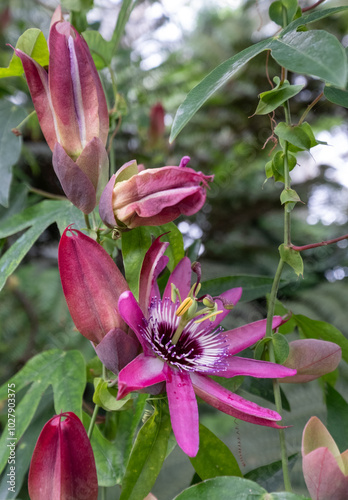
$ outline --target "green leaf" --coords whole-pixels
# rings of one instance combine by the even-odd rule
[[[283,8],[287,9],[286,10],[286,25],[291,22],[296,14],[298,6],[297,0],[278,0],[274,2],[273,1],[269,9],[269,16],[272,21],[279,25],[284,27],[283,16]]]
[[[257,482],[261,486],[267,489],[276,489],[283,484],[282,464],[281,460],[265,465],[253,470],[246,473],[244,477],[247,479]],[[288,464],[290,471],[299,457],[299,453],[295,453],[288,458]]]
[[[37,355],[30,359],[22,369],[0,388],[0,400],[6,399],[8,394],[8,384],[15,384],[16,395],[22,389],[32,384],[16,408],[16,436],[19,440],[31,422],[39,403],[46,389],[52,384],[55,410],[58,415],[62,411],[72,411],[81,418],[82,408],[82,399],[86,383],[86,371],[84,358],[79,351],[72,351],[66,352],[55,349]],[[4,444],[8,435],[6,428],[0,441],[0,472],[4,469],[8,456],[8,449]]]
[[[98,484],[102,487],[110,487],[116,484],[121,484],[123,473],[122,455],[118,446],[117,443],[111,442],[104,437],[98,427],[99,426],[94,425],[91,443],[97,468]],[[85,412],[83,412],[82,419],[84,425],[87,431],[88,430],[91,419]]]
[[[318,143],[315,139],[314,135],[309,124],[305,123],[295,126],[291,126],[281,121],[276,127],[274,131],[280,139],[287,141],[298,148],[298,150],[308,150],[312,147],[316,146]]]
[[[274,177],[274,181],[284,182],[284,165],[285,155],[283,151],[278,151],[273,157],[271,163],[272,172]],[[293,170],[296,165],[297,161],[295,156],[289,153],[287,154],[288,166],[289,171]]]
[[[139,279],[142,265],[145,255],[152,243],[152,237],[156,238],[163,234],[161,241],[169,241],[170,244],[165,254],[169,257],[168,267],[171,272],[177,264],[184,256],[183,238],[179,230],[173,222],[161,226],[139,227],[131,230],[122,234],[122,251],[126,277],[128,283],[132,292],[138,298],[139,284]]]
[[[291,189],[284,189],[281,194],[280,198],[281,204],[292,202],[296,203],[301,201],[299,196],[295,190]]]
[[[327,99],[331,102],[338,105],[348,108],[348,90],[344,90],[333,87],[329,85],[326,85],[324,89],[324,94]]]
[[[327,32],[322,30],[313,30],[305,32],[288,32],[285,35],[273,40],[270,46],[272,53],[272,57],[282,66],[293,72],[317,77],[326,82],[331,83],[335,86],[345,88],[347,80],[347,58],[343,47],[338,40],[334,36]]]
[[[43,34],[39,29],[32,28],[25,31],[19,38],[17,42],[16,47],[24,52],[31,57],[42,66],[48,66],[49,60],[49,55],[47,43]],[[8,67],[6,68],[0,68],[0,78],[23,75],[24,71],[20,58],[14,53]]]
[[[274,89],[264,92],[259,95],[260,100],[254,115],[264,115],[270,113],[284,103],[284,102],[298,94],[302,89],[305,85],[290,85],[288,81],[284,81],[281,86],[280,80],[278,84]]]
[[[327,428],[340,450],[342,452],[348,449],[348,427],[347,422],[348,408],[348,404],[342,396],[331,386],[327,383],[326,388],[327,423]]]
[[[0,185],[0,204],[8,208],[9,200],[10,188],[12,177],[12,167],[18,160],[21,152],[22,142],[22,137],[16,137],[12,131],[26,116],[24,109],[4,100],[3,99],[0,103],[0,176],[1,180]]]
[[[281,32],[281,37],[292,31],[296,30],[299,26],[309,24],[320,20],[330,16],[347,10],[348,6],[341,6],[323,10],[320,10],[298,18],[293,21]]]
[[[225,500],[223,499],[240,500],[308,500],[301,496],[287,492],[269,493],[263,488],[256,483],[247,479],[236,477],[225,477],[227,476],[210,479],[194,485],[188,488],[178,495],[174,500]]]
[[[342,350],[342,357],[348,364],[348,340],[337,328],[330,324],[326,322],[311,319],[303,315],[293,315],[293,319],[295,320],[298,327],[303,335],[307,338],[313,338],[320,339],[328,341],[333,342],[340,346]]]
[[[270,40],[264,40],[252,46],[247,48],[221,64],[217,67],[209,74],[195,87],[191,90],[177,111],[176,115],[173,122],[170,138],[171,143],[175,138],[201,107],[210,97],[230,79],[250,60],[266,49],[267,50]]]
[[[113,45],[111,42],[105,40],[101,34],[97,31],[91,30],[87,30],[82,33],[84,38],[88,45],[92,55],[94,62],[98,71],[110,65],[112,58],[114,54]]]
[[[199,476],[202,480],[213,478],[219,476],[236,476],[243,477],[237,461],[232,453],[226,445],[212,432],[200,423],[199,428],[199,450],[197,456],[190,459],[191,463]]]
[[[272,337],[273,348],[274,348],[275,359],[278,364],[283,364],[288,357],[289,355],[289,345],[285,337],[280,333],[275,333]]]
[[[273,282],[273,278],[262,276],[236,275],[234,276],[230,276],[203,281],[202,284],[201,294],[209,294],[213,296],[217,296],[226,291],[232,288],[238,287],[242,287],[243,291],[241,299],[241,302],[247,302],[264,296],[270,292]],[[284,286],[287,282],[282,281],[280,287]]]
[[[116,52],[122,35],[126,24],[135,5],[138,0],[123,0],[114,31],[111,42],[112,42],[114,52]]]
[[[56,201],[46,200],[34,206],[27,208],[18,214],[16,214],[9,218],[1,225],[0,232],[0,238],[5,238],[9,236],[25,229],[30,228],[20,236],[4,255],[0,258],[0,290],[2,289],[7,279],[15,270],[19,264],[38,238],[48,226],[56,221],[61,231],[70,223],[75,222],[75,227],[79,228],[84,225],[83,218],[81,212],[68,201]]]
[[[280,255],[283,261],[292,267],[297,275],[298,276],[302,275],[303,277],[303,261],[300,252],[296,251],[289,247],[286,247],[283,243],[279,248]]]
[[[122,485],[122,490],[120,500],[143,500],[150,491],[157,478],[166,455],[169,437],[171,433],[171,424],[168,409],[164,403],[159,401],[152,416],[147,420],[139,432],[135,442],[131,453]]]
[[[108,387],[108,382],[103,380],[102,378],[95,378],[94,381],[95,391],[93,397],[93,402],[107,411],[117,411],[124,410],[128,408],[132,405],[131,395],[129,394],[121,400],[116,400],[117,395],[118,391],[117,387]]]

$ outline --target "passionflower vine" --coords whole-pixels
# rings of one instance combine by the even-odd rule
[[[134,160],[125,164],[111,178],[100,197],[99,212],[104,223],[110,227],[117,227],[121,229],[130,229],[140,226],[165,224],[174,220],[181,215],[192,215],[199,211],[205,202],[208,183],[213,180],[213,176],[207,176],[186,166],[191,158],[185,156],[181,161],[179,166],[167,166],[156,168],[145,169]]]
[[[49,37],[49,66],[47,71],[23,51],[15,48],[15,53],[20,57],[41,128],[49,147],[53,152],[53,166],[65,193],[72,203],[87,214],[93,210],[108,180],[108,158],[105,148],[109,126],[109,118],[105,95],[93,60],[86,42],[73,26],[62,18],[61,10],[59,6],[53,15]]]
[[[229,378],[239,375],[248,375],[256,377],[277,378],[294,375],[297,371],[269,362],[233,356],[264,337],[266,329],[266,320],[259,321],[228,331],[223,331],[219,324],[241,297],[242,288],[231,289],[214,298],[209,296],[198,298],[200,286],[200,268],[195,264],[194,269],[198,274],[198,281],[190,289],[191,267],[188,257],[183,258],[173,271],[161,299],[156,284],[156,278],[161,267],[158,263],[168,244],[160,242],[158,237],[149,249],[143,267],[154,270],[149,275],[148,286],[139,292],[141,299],[138,303],[130,291],[123,292],[119,298],[118,307],[120,315],[135,333],[144,351],[120,371],[118,379],[118,399],[122,398],[132,391],[145,389],[159,383],[165,382],[173,431],[179,445],[185,453],[192,457],[197,454],[199,445],[197,395],[216,408],[239,419],[261,425],[272,427],[280,427],[277,423],[282,418],[277,412],[259,406],[227,390],[211,379],[208,375],[216,375]],[[273,329],[282,323],[282,317],[274,317]],[[205,307],[201,311],[198,307],[201,300]]]
[[[55,416],[46,423],[41,432],[34,450],[30,466],[28,484],[30,500],[98,500],[98,484],[96,468],[93,451],[85,429],[80,419],[73,412],[66,412]]]

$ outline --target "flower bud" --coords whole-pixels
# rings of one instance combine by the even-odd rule
[[[48,72],[29,56],[19,49],[14,49],[22,62],[29,88],[42,131],[50,148],[54,152],[53,163],[55,171],[68,198],[85,213],[89,213],[96,206],[100,192],[106,184],[108,175],[108,161],[105,147],[108,134],[109,122],[106,100],[98,74],[87,44],[74,27],[62,19],[59,7],[53,15],[49,37],[49,49],[50,55]],[[83,202],[79,201],[81,193],[84,193]]]
[[[208,176],[187,167],[167,166],[159,168],[141,170],[134,161],[123,166],[110,180],[101,196],[99,209],[101,218],[108,227],[132,228],[150,225],[161,225],[174,220],[182,214],[191,215],[199,211],[205,202],[208,183],[213,180],[213,176]]]
[[[45,424],[37,441],[31,461],[28,484],[30,500],[98,500],[98,481],[93,451],[89,439],[82,423],[78,417],[72,412],[67,412],[55,416]]]

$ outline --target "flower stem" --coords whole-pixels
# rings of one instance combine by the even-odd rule
[[[91,230],[92,229],[90,224],[89,217],[87,214],[84,214],[84,217],[86,224],[87,229]]]
[[[95,405],[92,417],[90,423],[89,428],[87,434],[89,439],[91,440],[92,435],[94,427],[98,412],[99,408],[99,406],[97,405]]]

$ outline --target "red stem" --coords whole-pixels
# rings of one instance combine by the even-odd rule
[[[290,245],[290,249],[291,248],[296,251],[302,251],[306,250],[323,246],[326,246],[348,238],[348,234],[347,233],[346,235],[333,239],[321,242],[302,246]]]
[[[302,10],[302,13],[306,12],[315,8],[325,1],[326,0],[318,0],[314,5],[304,8],[300,9]]]

